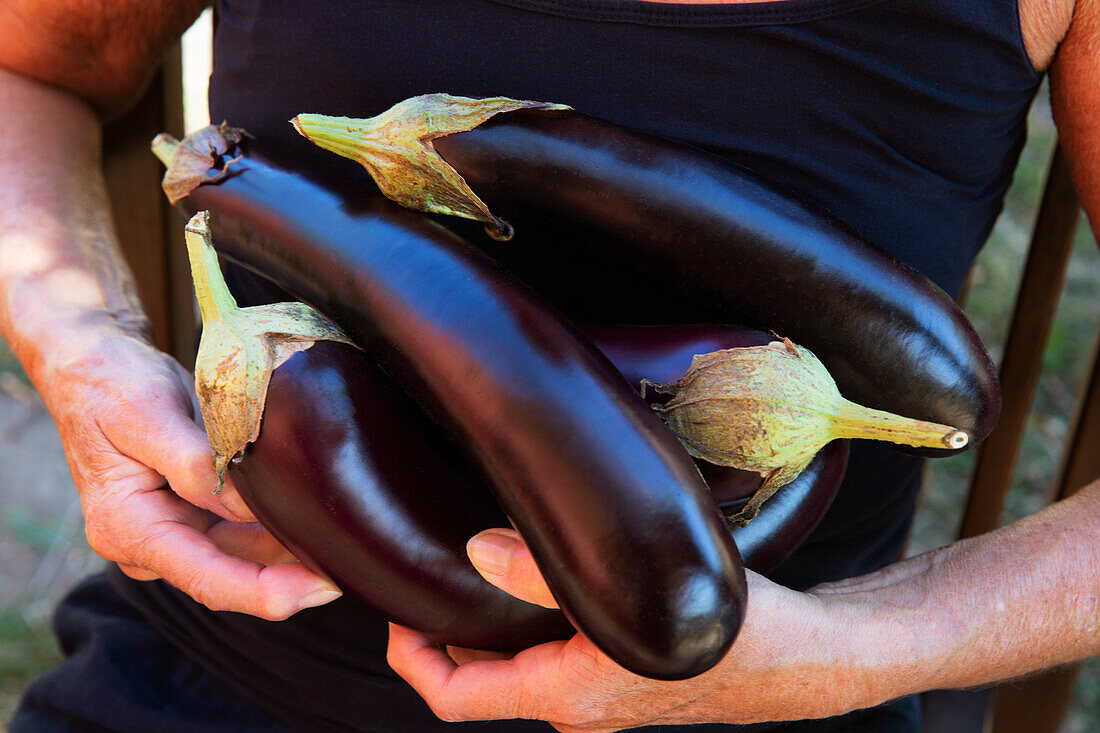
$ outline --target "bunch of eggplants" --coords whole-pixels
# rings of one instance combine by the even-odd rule
[[[560,613],[517,600],[482,579],[464,553],[467,538],[484,529],[509,525],[493,494],[446,435],[363,353],[343,344],[319,343],[291,358],[273,373],[261,435],[232,471],[236,486],[258,517],[300,560],[337,581],[346,594],[368,603],[392,619],[441,641],[473,648],[512,651],[571,635],[575,630]],[[830,504],[843,477],[848,453],[847,441],[833,441],[804,472],[773,497],[750,525],[731,529],[745,566],[763,572],[778,564],[816,524]],[[763,343],[771,336],[749,329],[717,326],[603,327],[583,329],[596,345],[611,358],[628,382],[636,384],[643,374],[664,378],[681,374],[695,353]],[[732,512],[761,484],[758,475],[725,467],[703,466],[712,495],[721,508]],[[242,306],[287,300],[285,292],[239,268],[227,265],[227,279]]]
[[[207,210],[219,253],[254,270],[339,323],[367,355],[338,344],[317,344],[274,371],[261,436],[233,469],[235,482],[256,514],[296,555],[387,615],[447,643],[512,650],[579,630],[631,672],[662,679],[681,679],[706,671],[728,651],[744,618],[745,586],[741,554],[754,569],[767,569],[791,551],[819,519],[834,495],[846,460],[846,443],[831,443],[799,479],[780,490],[749,526],[731,534],[716,505],[745,497],[756,485],[731,469],[707,469],[712,497],[695,464],[636,392],[637,380],[675,381],[696,353],[772,340],[759,332],[713,327],[579,330],[523,282],[436,222],[388,202],[358,179],[262,148],[257,141],[226,139],[212,144],[206,181],[178,199],[185,213]],[[978,441],[988,432],[1000,404],[995,377],[983,347],[952,301],[932,284],[842,227],[706,154],[567,112],[504,114],[489,125],[434,141],[459,172],[518,223],[547,209],[603,233],[611,251],[694,285],[716,319],[784,330],[821,352],[843,388],[876,405],[960,426]],[[562,609],[561,614],[515,600],[480,579],[464,556],[468,536],[507,520],[520,530]]]
[[[217,183],[200,185],[179,203],[187,211],[211,210],[210,229],[220,253],[260,272],[338,323],[457,443],[482,474],[507,515],[529,545],[567,619],[627,669],[655,678],[683,678],[707,670],[727,652],[743,620],[746,582],[738,551],[695,465],[649,407],[580,332],[526,286],[445,228],[365,190],[360,181],[228,150],[221,161],[235,160]]]

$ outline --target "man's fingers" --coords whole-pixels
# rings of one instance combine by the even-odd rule
[[[118,563],[118,566],[122,572],[132,579],[140,581],[149,581],[159,579],[160,576],[155,573],[140,567],[123,563]]]
[[[163,578],[213,610],[230,610],[248,613],[270,620],[282,620],[307,607],[322,605],[338,598],[340,590],[298,562],[287,562],[269,566],[224,554],[204,535],[181,525],[179,533],[164,537],[164,550],[178,559],[175,563],[161,572]]]
[[[295,557],[265,529],[258,523],[241,524],[225,520],[215,519],[209,528],[205,528],[205,533],[223,553],[267,566],[296,561]],[[118,563],[120,570],[135,580],[151,580],[161,578],[159,574],[138,566],[124,563]]]
[[[240,522],[255,522],[256,518],[240,496],[228,475],[220,493],[215,494],[216,480],[212,453],[205,432],[195,424],[178,416],[178,424],[172,429],[174,451],[164,457],[163,467],[156,466],[167,479],[171,488],[180,496],[190,503],[212,512],[224,518]]]
[[[527,694],[518,669],[512,660],[490,661],[475,661],[458,665],[434,642],[407,628],[391,623],[387,660],[392,668],[416,690],[439,718],[450,722],[525,717],[538,717],[535,696]]]
[[[252,522],[257,521],[228,479],[220,494],[215,494],[216,480],[212,453],[205,431],[190,417],[191,405],[184,392],[167,395],[146,395],[141,405],[120,405],[109,417],[103,416],[99,422],[110,445],[122,456],[151,469],[164,478],[177,494],[190,503],[231,521]]]
[[[298,562],[281,562],[266,567],[263,563],[226,554],[205,531],[213,528],[205,515],[170,492],[149,492],[122,514],[120,520],[129,520],[132,540],[120,547],[120,560],[124,565],[140,567],[160,577],[212,609],[239,611],[271,620],[283,619],[304,608],[324,604],[340,596],[340,592],[331,583]],[[237,544],[241,538],[219,530],[215,536]]]
[[[513,529],[494,528],[481,532],[470,539],[467,545],[467,553],[475,568],[486,580],[519,599],[549,608],[557,608],[558,604],[553,597],[524,542]]]
[[[507,652],[490,651],[460,647],[448,645],[445,649],[447,655],[459,665],[466,664],[475,661],[498,660],[510,659],[513,655]]]
[[[243,524],[222,520],[216,522],[206,531],[206,535],[226,554],[267,565],[272,565],[285,562],[292,562],[297,559],[272,535],[259,522]]]

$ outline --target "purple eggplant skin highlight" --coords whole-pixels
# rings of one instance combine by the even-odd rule
[[[179,203],[186,213],[211,210],[211,233],[219,253],[262,274],[334,320],[449,433],[479,470],[528,546],[567,618],[611,658],[631,672],[657,679],[683,679],[703,673],[729,650],[745,616],[746,582],[738,551],[693,462],[673,436],[591,344],[530,289],[448,230],[367,190],[359,180],[283,158],[283,163],[235,148],[221,159],[234,161],[220,182],[201,185]]]
[[[842,223],[777,191],[727,161],[697,149],[642,134],[573,112],[520,111],[501,114],[472,130],[434,139],[432,144],[496,215],[513,224],[516,238],[506,244],[486,247],[509,258],[509,266],[526,276],[550,257],[567,258],[573,267],[607,266],[606,278],[633,269],[658,280],[674,300],[693,309],[675,316],[703,322],[730,322],[775,331],[812,350],[828,368],[846,398],[871,407],[959,428],[976,444],[990,432],[999,414],[1001,397],[995,369],[976,333],[951,297],[917,271],[858,236]],[[524,237],[524,229],[550,221],[593,232],[593,252],[546,252]],[[950,455],[951,449],[903,449],[925,455]],[[543,291],[556,304],[557,293]]]
[[[519,601],[482,579],[465,555],[465,540],[484,529],[508,525],[508,520],[488,489],[438,427],[361,352],[344,345],[322,342],[292,357],[273,373],[259,438],[230,470],[237,489],[264,525],[305,564],[332,579],[348,595],[380,611],[388,619],[416,629],[436,641],[474,648],[514,652],[547,641],[568,638],[576,631],[560,612]],[[745,566],[764,573],[787,556],[815,526],[834,496],[845,468],[846,441],[836,441],[825,448],[799,477],[769,500],[748,527],[733,529]],[[750,329],[711,326],[637,327],[592,326],[583,328],[631,384],[648,375],[671,382],[685,371],[695,353],[766,343],[773,337]],[[708,464],[704,473],[715,500],[732,508],[757,488],[762,480],[753,473]],[[288,294],[231,263],[225,275],[240,306],[287,301]]]

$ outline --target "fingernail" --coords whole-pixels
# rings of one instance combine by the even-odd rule
[[[470,539],[467,544],[467,551],[472,563],[480,570],[491,575],[503,575],[507,570],[517,542],[511,535],[498,532],[494,530],[487,530]]]
[[[302,597],[299,601],[299,609],[302,609],[320,606],[335,600],[342,595],[341,591],[326,586],[326,587],[311,592]]]

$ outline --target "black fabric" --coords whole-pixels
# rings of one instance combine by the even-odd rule
[[[140,730],[161,733],[291,733],[295,730],[275,720],[268,714],[241,701],[201,667],[181,655],[175,646],[148,624],[145,615],[123,600],[102,573],[84,580],[61,603],[54,615],[54,631],[67,660],[29,686],[9,726],[10,733],[133,733]]]
[[[456,730],[477,733],[549,733],[552,729],[544,723],[517,721],[494,723],[445,724],[437,720],[392,674],[331,689],[315,684],[313,705],[318,714],[311,718],[296,716],[289,725],[247,701],[248,695],[240,695],[243,684],[209,674],[206,664],[196,664],[152,624],[150,616],[131,605],[116,588],[122,575],[115,568],[82,581],[58,606],[53,627],[67,660],[29,686],[10,724],[10,733],[132,733],[140,730],[161,733],[306,733],[349,730],[394,733],[443,733]],[[830,721],[818,721],[806,730],[821,733],[839,730],[873,733],[907,730],[915,701],[900,701],[880,711],[861,711]],[[363,716],[352,725],[339,723],[322,713],[326,706],[358,708]],[[281,672],[307,677],[317,671],[308,663],[302,667],[291,646]],[[691,728],[692,733],[712,733],[729,727],[704,725]],[[639,730],[670,733],[682,728],[656,725]],[[286,711],[270,697],[266,701],[277,717]],[[339,602],[316,612],[342,614]],[[168,588],[164,597],[183,597]],[[359,700],[370,701],[370,709],[362,708]],[[241,645],[254,643],[254,639],[243,637]],[[238,670],[253,675],[256,670]]]
[[[587,114],[698,145],[757,171],[767,179],[828,210],[884,248],[913,264],[951,293],[957,291],[969,263],[989,233],[1022,144],[1027,109],[1040,81],[1022,47],[1015,0],[889,0],[814,0],[699,6],[615,0],[335,0],[320,7],[290,0],[224,0],[219,3],[210,115],[306,154],[310,147],[286,121],[301,112],[368,117],[411,95],[440,91],[476,97],[500,95],[566,103]]]
[[[1026,112],[1040,81],[1022,48],[1015,0],[815,0],[696,6],[607,0],[332,0],[319,4],[274,0],[219,1],[210,115],[348,172],[354,164],[314,151],[286,122],[300,112],[369,117],[414,94],[441,91],[470,96],[506,96],[567,103],[588,114],[717,152],[834,215],[955,293],[993,225],[1024,140]],[[276,625],[241,615],[212,613],[161,583],[138,584],[117,574],[115,584],[158,630],[229,688],[300,730],[453,731],[464,726],[442,725],[384,663],[385,630],[382,620],[347,599]],[[922,462],[884,447],[856,444],[841,496],[805,546],[771,576],[796,589],[873,570],[897,558],[908,533]],[[883,711],[856,714],[837,722],[752,727],[748,729],[914,731],[920,728],[917,706],[908,700]],[[490,731],[550,730],[540,723],[506,723],[465,727]],[[690,732],[735,730],[732,726],[665,727],[656,730]],[[583,302],[566,313],[585,319]]]

